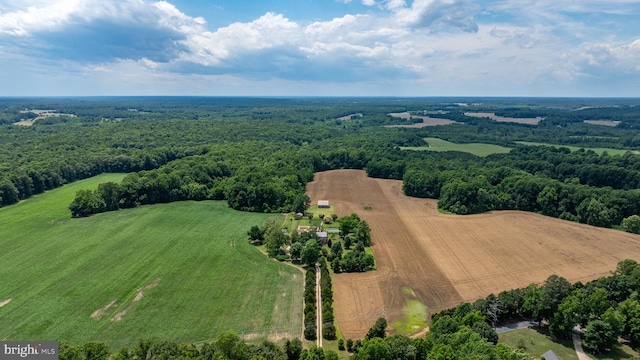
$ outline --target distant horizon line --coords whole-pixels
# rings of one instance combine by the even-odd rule
[[[481,95],[429,95],[419,96],[385,95],[0,95],[0,99],[36,99],[89,98],[243,98],[266,99],[315,99],[319,98],[332,99],[360,98],[365,99],[373,99],[377,98],[388,99],[423,99],[432,98],[473,99],[601,99],[605,100],[618,99],[640,99],[640,95],[636,96],[533,96],[515,96]]]

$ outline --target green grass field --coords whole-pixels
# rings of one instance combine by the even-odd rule
[[[542,334],[532,329],[519,329],[504,333],[499,335],[499,342],[508,344],[517,347],[522,348],[530,355],[537,359],[544,353],[549,350],[553,350],[557,354],[564,360],[578,360],[578,358],[571,340],[559,341],[553,341],[548,335]]]
[[[636,154],[640,154],[639,151],[624,150],[609,148],[583,148],[586,150],[591,150],[598,154],[603,154],[601,153],[606,152],[610,155],[622,155],[629,151]],[[564,147],[570,149],[571,152],[581,149],[581,147],[572,146],[564,145],[559,145],[544,143],[532,142],[520,141],[515,142],[518,144],[532,146],[551,146],[557,148]]]
[[[414,147],[402,147],[403,150],[430,151],[442,152],[451,151],[456,151],[470,153],[477,156],[484,157],[492,154],[501,153],[508,153],[511,149],[504,147],[491,144],[476,143],[464,144],[458,144],[450,142],[437,138],[424,138],[430,146]]]
[[[0,210],[0,302],[12,300],[0,308],[0,340],[66,340],[76,344],[90,340],[105,341],[112,349],[135,344],[139,338],[195,342],[213,340],[221,330],[233,329],[250,339],[266,335],[298,337],[302,330],[302,308],[303,276],[299,270],[267,258],[248,243],[246,233],[251,226],[262,224],[269,215],[234,211],[224,201],[182,202],[147,206],[96,215],[88,218],[72,219],[67,208],[77,190],[96,188],[98,183],[119,180],[125,175],[109,174],[74,183]]]
[[[578,359],[571,340],[552,340],[550,336],[538,332],[532,329],[520,329],[518,330],[510,331],[499,335],[499,342],[509,344],[516,347],[524,347],[525,351],[535,358],[539,358],[542,354],[551,349],[564,360]],[[622,344],[608,353],[595,356],[588,354],[592,359],[609,359],[613,360],[624,359],[628,359],[640,356],[640,354],[627,345]]]

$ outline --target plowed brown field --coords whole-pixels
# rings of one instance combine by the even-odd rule
[[[412,198],[402,195],[402,181],[368,178],[362,170],[336,170],[316,174],[314,181],[308,184],[307,191],[313,203],[320,199],[329,200],[339,216],[357,213],[371,225],[373,248],[378,270],[366,273],[336,275],[334,283],[335,303],[338,324],[345,338],[361,338],[385,310],[389,324],[401,319],[405,297],[401,288],[410,287],[421,301],[433,312],[458,305],[461,301],[473,301],[489,294],[542,282],[551,274],[557,274],[571,281],[586,281],[610,274],[620,260],[628,258],[640,260],[640,236],[561,220],[527,212],[503,211],[467,216],[445,215],[437,212],[437,200]],[[370,206],[373,210],[364,210],[364,206]]]

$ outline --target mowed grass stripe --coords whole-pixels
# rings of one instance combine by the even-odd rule
[[[484,157],[492,154],[501,153],[508,153],[512,149],[496,145],[479,143],[459,144],[450,142],[437,138],[423,138],[430,146],[412,147],[400,147],[404,150],[427,151],[445,152],[448,151],[456,151],[469,153],[477,156]]]
[[[262,224],[269,215],[240,212],[229,209],[226,202],[183,202],[147,206],[96,215],[89,218],[71,219],[67,207],[78,189],[95,188],[99,182],[119,180],[123,175],[109,174],[75,183],[33,198],[11,207],[0,209],[0,300],[13,299],[0,310],[0,339],[63,339],[77,343],[92,340],[105,341],[113,348],[134,344],[140,337],[183,341],[196,341],[212,339],[222,330],[229,329],[247,333],[300,335],[302,320],[302,275],[299,270],[268,259],[246,241],[246,232],[253,225]],[[90,317],[93,312],[116,300],[97,320]],[[141,300],[134,301],[139,289],[146,286]],[[111,321],[115,316],[123,312],[121,321]]]

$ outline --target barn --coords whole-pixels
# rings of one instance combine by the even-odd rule
[[[318,208],[328,208],[330,207],[329,202],[328,200],[318,200]]]

